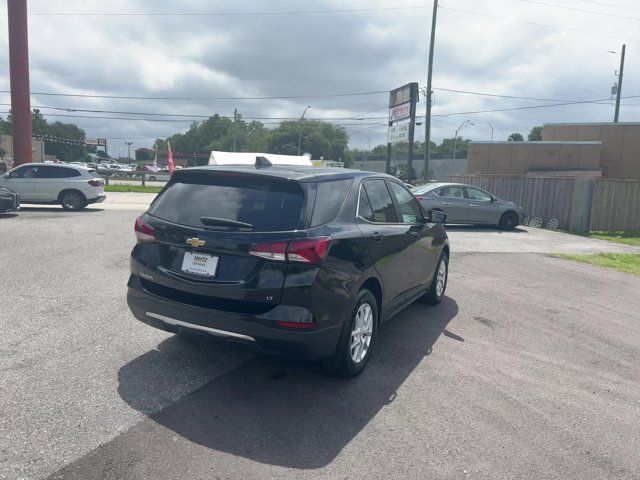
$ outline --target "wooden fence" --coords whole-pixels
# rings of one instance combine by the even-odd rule
[[[481,187],[500,198],[514,202],[522,206],[530,217],[539,217],[545,220],[557,219],[560,229],[579,232],[586,232],[592,230],[640,230],[640,181],[566,177],[517,175],[451,175],[449,181],[469,184]]]

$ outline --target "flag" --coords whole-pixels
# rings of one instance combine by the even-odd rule
[[[170,144],[168,142],[168,167],[170,175],[170,176],[174,174],[175,166],[173,156],[173,152],[172,152]]]

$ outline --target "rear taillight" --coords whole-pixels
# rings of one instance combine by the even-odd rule
[[[420,201],[424,199],[425,198],[424,196],[416,195],[415,198],[416,200]]]
[[[154,233],[154,229],[143,221],[141,216],[136,219],[134,228],[135,234],[138,241],[143,242],[153,241],[156,240]]]
[[[98,187],[103,185],[103,180],[93,179],[88,181],[89,185],[93,186],[94,187]]]
[[[286,261],[298,263],[304,263],[317,265],[322,263],[327,257],[331,241],[331,237],[315,237],[317,238],[296,239],[289,242],[274,242],[260,243],[252,245],[249,251],[249,255],[276,261]]]

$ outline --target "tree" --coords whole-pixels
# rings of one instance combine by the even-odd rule
[[[4,148],[0,147],[0,158],[3,158],[6,154],[6,152]]]
[[[536,126],[534,127],[533,127],[528,135],[528,140],[531,141],[542,141],[542,133],[543,127],[541,126]]]
[[[135,159],[138,161],[149,161],[153,160],[155,156],[155,152],[153,150],[146,148],[140,148],[135,150]]]
[[[313,158],[324,158],[328,160],[345,160],[347,156],[348,135],[343,127],[320,121],[305,121],[301,124],[297,121],[287,121],[282,123],[270,133],[267,152],[270,153],[293,155],[298,155],[298,140],[301,139],[301,153],[310,153]]]
[[[524,141],[524,137],[519,133],[513,133],[508,137],[508,141],[512,142],[517,141]]]
[[[12,124],[10,120],[11,119],[5,120],[0,117],[0,134],[5,135],[12,135]]]

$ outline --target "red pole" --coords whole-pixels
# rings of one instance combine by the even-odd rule
[[[13,129],[13,148],[14,166],[32,161],[32,137],[30,103],[29,69],[28,54],[28,36],[27,7],[26,0],[7,0],[8,12],[11,100],[12,107],[11,114]]]

